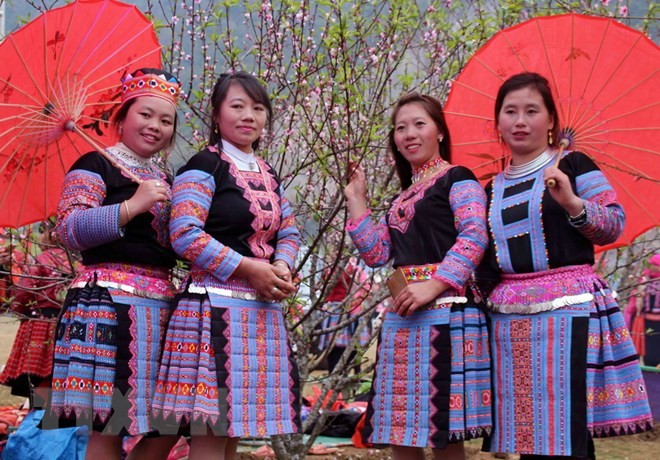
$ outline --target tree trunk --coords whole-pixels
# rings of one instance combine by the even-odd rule
[[[271,436],[272,446],[278,460],[305,460],[306,456],[306,447],[303,441],[303,434],[288,434],[286,435]]]

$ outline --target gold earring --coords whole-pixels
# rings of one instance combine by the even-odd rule
[[[443,136],[438,136],[438,142],[441,143],[442,143],[443,140]]]
[[[552,130],[548,130],[548,144],[551,145],[553,144],[553,141]]]

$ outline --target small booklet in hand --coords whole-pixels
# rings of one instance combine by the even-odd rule
[[[387,284],[390,291],[392,297],[396,298],[400,291],[408,285],[408,281],[402,269],[398,267],[387,279]]]

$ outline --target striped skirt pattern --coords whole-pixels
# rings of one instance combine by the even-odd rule
[[[90,283],[86,287],[71,289],[68,294],[56,330],[51,401],[47,407],[42,423],[43,428],[87,425],[96,431],[120,436],[143,434],[154,431],[150,424],[149,415],[161,349],[161,343],[169,314],[170,302],[143,298],[113,290]]]
[[[591,300],[571,303],[552,310],[528,314],[491,313],[491,337],[494,377],[494,431],[487,449],[493,452],[513,452],[525,454],[586,457],[589,438],[637,433],[650,429],[652,422],[646,391],[638,360],[621,312],[606,283],[594,274],[589,266],[573,269],[559,269],[528,275],[506,275],[489,299],[509,298],[525,290],[531,304],[542,304],[552,301],[550,291],[537,287],[548,282],[559,284],[552,292],[570,292],[590,295]]]
[[[255,300],[244,300],[213,294],[196,294],[184,293],[178,300],[167,331],[153,409],[154,423],[161,432],[203,435],[209,430],[217,436],[240,437],[260,437],[300,432],[299,378],[296,364],[288,342],[285,321],[279,305]]]
[[[491,430],[491,394],[490,361],[486,317],[480,309],[469,304],[452,304],[440,308],[418,311],[408,317],[401,317],[392,311],[385,314],[378,344],[376,368],[367,413],[364,435],[365,442],[420,447],[445,448],[446,444],[488,435]]]

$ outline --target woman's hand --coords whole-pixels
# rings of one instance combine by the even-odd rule
[[[348,183],[344,189],[344,194],[346,198],[349,212],[351,220],[356,220],[363,216],[367,211],[366,191],[367,193],[365,173],[362,168],[357,162],[349,161],[349,174]]]
[[[248,280],[257,291],[259,295],[269,300],[277,301],[281,301],[293,294],[296,290],[295,285],[277,275],[282,272],[282,267],[274,267],[273,265],[254,261],[244,257],[235,272],[235,274]]]
[[[149,180],[141,183],[133,196],[122,204],[120,211],[120,224],[123,226],[138,215],[146,212],[157,202],[165,201],[169,200],[167,184],[159,180]]]
[[[400,316],[407,316],[413,313],[420,307],[426,305],[437,298],[442,293],[449,288],[448,284],[440,280],[432,279],[424,281],[412,283],[405,287],[394,300],[393,310]]]
[[[580,214],[584,208],[584,205],[581,198],[574,193],[570,180],[567,175],[558,168],[553,166],[550,166],[544,170],[544,181],[546,185],[551,178],[555,181],[555,187],[548,187],[547,189],[553,199],[561,206],[565,209],[569,216],[576,216]]]
[[[292,283],[293,281],[292,274],[288,266],[284,261],[280,260],[275,260],[272,264],[274,270],[277,276],[287,282]]]

